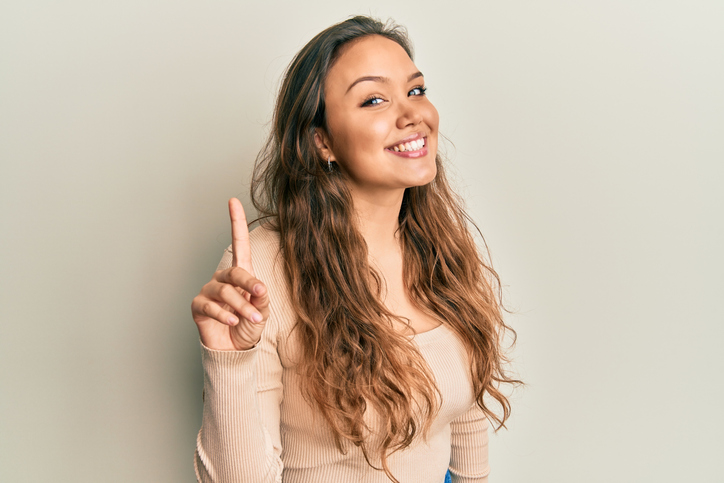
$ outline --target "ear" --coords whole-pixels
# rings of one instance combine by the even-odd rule
[[[324,129],[320,128],[316,128],[314,135],[314,141],[320,157],[325,160],[336,161],[336,159],[331,148],[331,140],[329,136]]]

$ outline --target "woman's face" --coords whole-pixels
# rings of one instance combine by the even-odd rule
[[[347,175],[353,197],[363,196],[371,200],[383,201],[378,197],[393,194],[400,198],[405,188],[424,185],[435,178],[439,117],[436,109],[425,95],[424,79],[403,48],[395,42],[384,37],[375,35],[361,38],[343,47],[343,51],[328,73],[325,85],[325,95],[327,130],[319,136],[318,142]]]

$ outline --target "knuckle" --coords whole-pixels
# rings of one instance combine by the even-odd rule
[[[230,276],[230,269],[225,269],[215,272],[213,279],[213,282],[218,284],[219,283],[225,283],[229,280]]]
[[[212,292],[213,290],[213,286],[217,283],[213,278],[212,280],[206,283],[202,288],[200,294],[207,294]]]
[[[233,280],[242,282],[243,281],[247,278],[247,271],[240,267],[232,267],[230,270],[230,276]]]
[[[213,312],[213,304],[208,301],[202,304],[201,311],[204,315],[211,316]]]
[[[191,304],[191,308],[193,312],[199,312],[205,298],[201,295],[199,294],[193,298]]]
[[[224,285],[221,285],[218,292],[220,297],[224,299],[227,299],[233,297],[233,295],[237,293],[236,291],[231,285],[227,284],[222,284]]]

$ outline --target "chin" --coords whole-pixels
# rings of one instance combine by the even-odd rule
[[[437,169],[434,165],[432,169],[420,174],[417,178],[413,183],[411,183],[410,187],[423,186],[430,184],[435,178],[437,173]]]
[[[437,164],[434,157],[431,162],[430,166],[428,166],[424,173],[422,173],[424,180],[423,185],[431,183],[436,177],[437,173]]]

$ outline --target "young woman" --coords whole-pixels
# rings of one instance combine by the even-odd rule
[[[257,160],[252,188],[253,202],[263,223],[249,234],[243,209],[236,198],[229,201],[233,241],[212,279],[193,300],[192,311],[202,341],[205,397],[202,427],[198,437],[195,463],[198,481],[251,482],[387,482],[442,483],[448,470],[454,482],[487,482],[487,420],[503,425],[511,406],[497,386],[513,381],[503,371],[504,357],[500,345],[506,326],[502,320],[497,276],[478,254],[464,211],[447,184],[438,152],[438,113],[425,94],[424,78],[413,62],[411,48],[402,30],[367,17],[355,17],[322,31],[301,50],[287,69],[276,106],[270,139]],[[490,399],[502,406],[501,417],[490,409]]]

